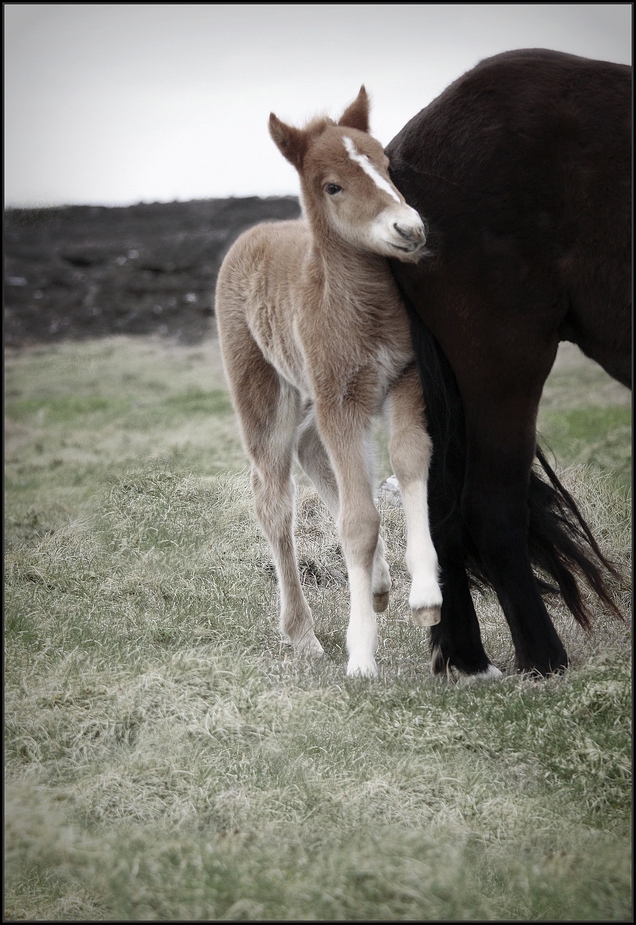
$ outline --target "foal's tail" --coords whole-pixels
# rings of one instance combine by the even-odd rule
[[[624,619],[607,586],[606,574],[620,578],[618,570],[603,554],[571,495],[559,480],[538,446],[535,465],[531,473],[528,496],[529,512],[529,548],[532,565],[549,580],[537,579],[542,592],[559,592],[577,622],[585,628],[590,628],[593,616],[581,593],[577,578],[583,578],[606,607],[620,618]],[[447,536],[462,537],[465,564],[472,583],[483,587],[491,584],[476,546],[470,537],[462,515],[461,504],[467,453],[463,405],[453,371],[437,340],[406,301],[409,313],[412,337],[425,399],[427,426],[434,447],[429,475],[429,513],[433,538]]]

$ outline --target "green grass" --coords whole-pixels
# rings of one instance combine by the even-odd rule
[[[565,676],[539,682],[515,675],[509,632],[492,595],[476,598],[486,648],[507,676],[497,685],[467,685],[431,677],[426,632],[409,625],[401,509],[381,505],[394,588],[388,613],[380,618],[379,680],[347,680],[345,642],[348,597],[344,567],[332,525],[312,490],[299,478],[297,536],[304,584],[327,657],[318,663],[296,659],[277,637],[277,594],[267,547],[254,521],[248,475],[213,341],[199,348],[169,348],[154,340],[113,339],[9,354],[6,362],[5,642],[5,918],[14,920],[403,919],[623,920],[631,916],[631,685],[629,628],[599,611],[596,633],[585,635],[553,600],[550,607],[573,664]],[[564,481],[577,498],[603,549],[629,572],[631,536],[629,489],[612,464],[630,460],[630,440],[611,421],[625,422],[626,399],[599,370],[571,359],[550,377],[541,419],[553,449],[563,439]],[[630,587],[617,582],[613,591],[628,612]],[[593,460],[581,454],[590,437],[598,444]]]
[[[586,360],[574,345],[563,343],[555,370],[547,382],[539,414],[538,431],[542,444],[555,455],[560,465],[585,464],[598,471],[606,473],[622,488],[631,488],[631,392],[611,379],[594,363]]]

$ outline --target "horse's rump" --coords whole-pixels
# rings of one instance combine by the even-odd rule
[[[407,199],[430,223],[428,246],[434,256],[415,267],[399,267],[401,283],[416,279],[421,300],[427,299],[430,313],[443,311],[439,287],[452,280],[454,292],[469,287],[487,306],[479,317],[482,325],[498,327],[500,314],[514,312],[521,328],[528,323],[557,330],[560,340],[571,340],[621,382],[631,387],[631,67],[542,50],[521,50],[489,58],[453,84],[408,123],[387,147],[393,177]]]

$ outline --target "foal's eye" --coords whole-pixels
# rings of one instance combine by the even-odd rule
[[[325,191],[328,195],[332,196],[341,191],[342,187],[333,183],[329,183],[324,186]]]

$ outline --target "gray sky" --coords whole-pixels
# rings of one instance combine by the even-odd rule
[[[266,130],[269,111],[297,125],[321,111],[337,118],[363,82],[372,98],[371,129],[384,145],[449,83],[484,57],[518,47],[545,47],[616,62],[631,63],[631,4],[191,4],[5,4],[5,200],[7,205],[103,204],[111,205],[217,197],[297,193],[295,170],[278,153]]]

